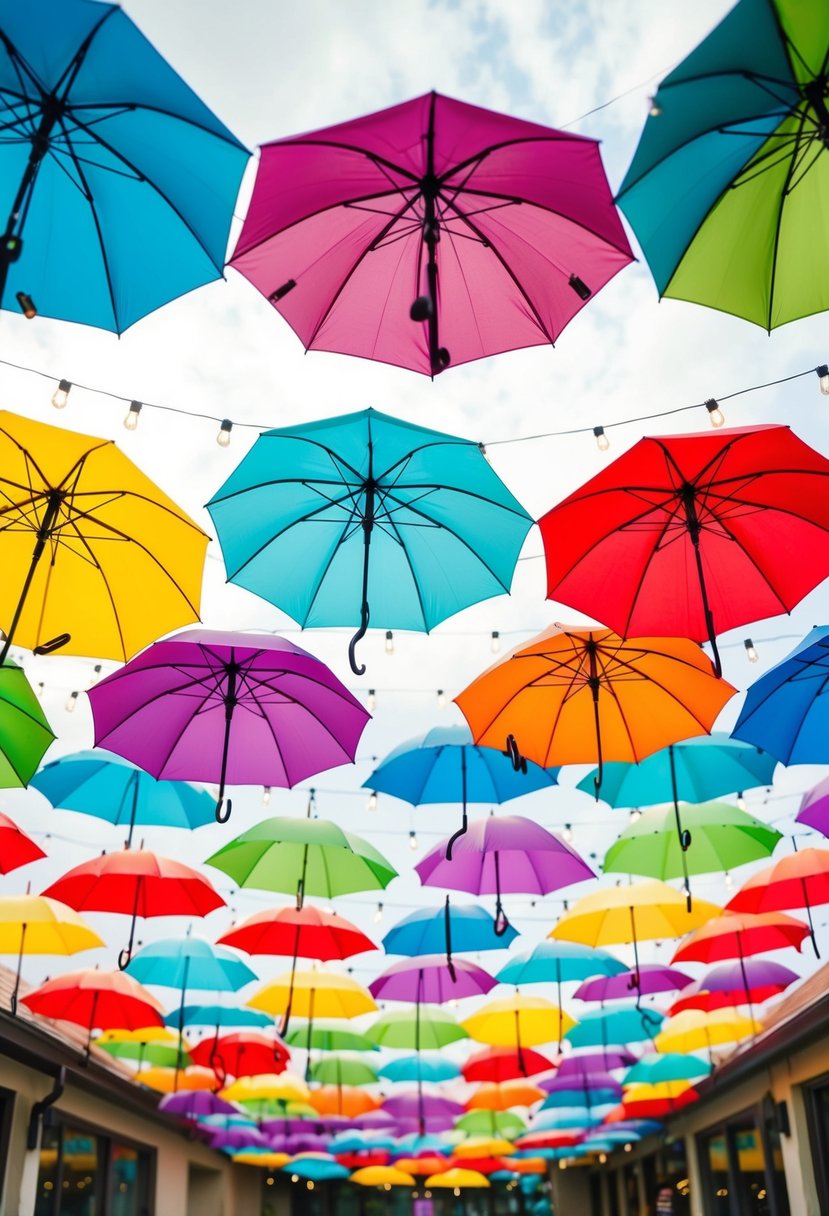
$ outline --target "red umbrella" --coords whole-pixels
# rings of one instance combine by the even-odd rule
[[[227,1076],[240,1077],[261,1074],[278,1074],[284,1071],[290,1058],[290,1052],[280,1038],[251,1030],[246,1030],[212,1038],[206,1038],[191,1049],[190,1056],[195,1064],[212,1068],[223,1085]]]
[[[68,973],[50,980],[20,999],[34,1013],[44,1017],[75,1023],[88,1031],[87,1053],[93,1029],[134,1029],[164,1025],[164,1011],[162,1006],[141,984],[123,971],[103,972],[92,968]]]
[[[516,1148],[523,1150],[539,1150],[571,1147],[581,1142],[583,1132],[578,1129],[562,1129],[527,1133],[517,1138],[514,1142]]]
[[[816,957],[820,957],[815,935],[811,909],[815,905],[829,903],[829,849],[808,848],[782,858],[774,864],[759,871],[747,880],[726,906],[729,911],[755,913],[802,908],[806,909],[811,939]]]
[[[794,971],[772,960],[761,957],[745,959],[742,963],[725,963],[710,969],[699,979],[685,988],[669,1010],[671,1018],[686,1009],[696,1009],[708,1012],[722,1008],[730,1008],[744,1000],[747,995],[751,1004],[761,1004],[782,992],[799,978]],[[748,993],[744,987],[744,979],[749,983]]]
[[[334,1155],[337,1162],[351,1171],[366,1167],[389,1165],[390,1153],[386,1150],[367,1150],[362,1152],[339,1153]]]
[[[359,953],[377,949],[376,945],[351,922],[335,913],[329,913],[308,904],[298,909],[293,906],[268,909],[252,915],[217,939],[217,943],[235,947],[250,954],[273,954],[324,961],[345,959]]]
[[[539,1052],[524,1047],[520,1053],[515,1048],[490,1047],[469,1056],[461,1071],[466,1082],[501,1082],[513,1079],[522,1078],[553,1070],[556,1066],[555,1062]]]
[[[6,815],[0,812],[0,873],[5,874],[17,868],[46,856],[45,852]]]
[[[645,438],[540,519],[547,563],[547,597],[595,615],[623,636],[668,635],[711,641],[719,675],[716,634],[759,619],[788,612],[829,573],[829,462],[783,426],[758,426],[686,435]]]
[[[661,1119],[676,1112],[698,1100],[699,1094],[692,1087],[674,1097],[662,1098],[651,1098],[628,1102],[624,1100],[619,1109],[618,1121],[641,1119]]]
[[[132,916],[128,946],[119,954],[118,965],[123,970],[129,962],[132,952],[137,918],[167,915],[185,915],[201,917],[226,903],[205,877],[181,863],[148,851],[126,849],[118,853],[104,854],[70,870],[48,888],[44,895],[61,900],[76,910],[122,913]]]

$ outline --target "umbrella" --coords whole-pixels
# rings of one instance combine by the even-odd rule
[[[394,1082],[438,1083],[457,1078],[461,1071],[457,1065],[439,1054],[431,1055],[417,1053],[392,1060],[378,1070],[378,1076],[384,1080]]]
[[[670,1012],[672,1016],[686,1009],[699,1009],[706,1011],[739,1004],[746,999],[752,1004],[761,1004],[783,991],[800,977],[790,969],[765,957],[745,958],[742,962],[721,964],[711,968],[685,990],[671,1008]]]
[[[633,1065],[625,1074],[625,1083],[653,1083],[669,1081],[695,1081],[709,1075],[712,1070],[711,1064],[686,1053],[668,1053],[644,1056]]]
[[[789,610],[829,574],[829,507],[824,506],[829,462],[785,427],[765,425],[666,437],[645,437],[540,520],[546,555],[549,598],[589,613],[601,604],[602,619],[623,635],[657,634],[711,642],[717,674],[721,672],[715,634]],[[803,562],[793,563],[785,559],[792,552],[804,553]]]
[[[386,793],[417,806],[426,804],[458,802],[462,805],[462,823],[456,839],[467,831],[467,804],[477,802],[502,804],[514,798],[555,785],[558,771],[544,769],[536,765],[514,766],[508,754],[473,744],[471,734],[466,724],[446,727],[436,727],[394,749],[372,773],[362,787],[380,793]],[[451,858],[451,840],[447,852]]]
[[[17,955],[16,977],[10,1004],[12,1013],[16,1012],[23,956],[30,954],[68,955],[103,946],[104,942],[75,911],[58,901],[46,897],[27,894],[20,896],[0,896],[0,954]]]
[[[454,1167],[450,1169],[427,1178],[425,1184],[426,1189],[445,1188],[453,1189],[456,1196],[460,1194],[461,1190],[467,1188],[481,1188],[490,1186],[488,1179],[480,1172],[466,1168]]]
[[[284,1071],[290,1059],[290,1053],[281,1039],[253,1030],[243,1030],[204,1039],[191,1049],[190,1055],[194,1063],[211,1068],[221,1081],[227,1076],[239,1077],[267,1073],[272,1074]]]
[[[601,799],[614,807],[645,807],[678,800],[697,804],[724,795],[771,784],[776,763],[775,758],[750,744],[732,738],[723,732],[714,731],[708,736],[696,737],[670,745],[635,764],[611,762],[604,766]],[[576,787],[593,795],[596,772],[591,772]]]
[[[601,1105],[618,1100],[622,1094],[622,1086],[608,1071],[591,1073],[585,1072],[575,1075],[555,1076],[538,1079],[539,1088],[547,1095],[540,1110],[571,1107],[582,1103],[589,1108],[592,1105]]]
[[[464,1108],[462,1104],[438,1093],[426,1093],[421,1089],[399,1092],[387,1098],[383,1104],[384,1111],[402,1124],[411,1123],[417,1126],[419,1136],[424,1135],[427,1129],[433,1131],[447,1130],[452,1127],[454,1120],[463,1113]]]
[[[217,939],[217,943],[235,947],[250,954],[269,954],[308,958],[324,961],[335,959],[340,960],[378,948],[357,927],[343,917],[311,906],[304,906],[299,909],[294,907],[270,908],[250,916]]]
[[[611,975],[598,975],[581,983],[572,996],[576,999],[587,1001],[611,1001],[628,999],[635,990],[641,995],[648,995],[679,990],[683,989],[692,983],[692,978],[678,969],[654,963],[639,964],[638,971],[623,970]]]
[[[655,1010],[636,1007],[607,1011],[602,1009],[586,1012],[580,1016],[578,1023],[572,1026],[564,1035],[573,1047],[603,1047],[640,1042],[646,1039],[653,1039],[658,1032],[664,1020],[664,1015]]]
[[[16,869],[46,856],[45,852],[5,814],[0,813],[0,873],[6,874]]]
[[[272,1171],[280,1169],[290,1161],[290,1155],[286,1153],[275,1152],[259,1148],[249,1148],[233,1152],[232,1157],[233,1161],[243,1164],[255,1166]]]
[[[596,1052],[581,1052],[563,1057],[557,1071],[557,1078],[581,1077],[628,1067],[637,1058],[623,1046],[616,1046],[611,1048],[603,1048]]]
[[[394,1186],[413,1186],[415,1181],[412,1175],[398,1168],[387,1166],[379,1166],[375,1165],[355,1170],[351,1175],[351,1182],[365,1186],[381,1186],[387,1190]]]
[[[269,1099],[287,1102],[307,1102],[310,1095],[307,1085],[298,1077],[284,1072],[278,1075],[274,1073],[240,1077],[231,1084],[223,1088],[221,1095],[225,1100],[245,1104]]]
[[[0,301],[8,309],[19,296],[31,297],[42,314],[119,332],[168,301],[220,277],[238,188],[249,153],[173,70],[118,5],[91,6],[78,0],[40,0],[3,16],[1,99],[6,133],[0,212],[6,216],[0,263]],[[41,39],[44,29],[50,32],[48,48]]]
[[[479,1085],[476,1091],[466,1102],[466,1110],[488,1110],[501,1111],[519,1107],[529,1107],[542,1100],[545,1092],[522,1077],[502,1082],[484,1082]]]
[[[789,5],[779,0],[758,4],[743,0],[684,61],[661,82],[656,97],[659,116],[648,120],[618,198],[639,239],[661,295],[698,302],[744,318],[769,329],[826,308],[824,242],[805,239],[807,230],[821,231],[824,138],[827,120],[825,85],[827,34],[820,5]]]
[[[718,906],[698,900],[691,910],[684,896],[663,882],[653,880],[609,889],[605,888],[581,898],[561,916],[549,936],[557,940],[575,941],[594,946],[613,944],[633,944],[635,960],[634,973],[639,974],[638,944],[642,941],[678,937],[705,923],[720,912]]]
[[[127,845],[131,844],[135,826],[160,826],[193,829],[214,821],[214,802],[207,791],[179,781],[159,781],[121,757],[98,748],[66,755],[46,765],[35,774],[30,783],[57,809],[78,811],[115,824],[128,826]]]
[[[375,998],[387,1000],[414,1001],[417,1008],[423,1002],[435,1004],[486,994],[499,982],[476,964],[464,959],[450,960],[439,954],[406,959],[392,965],[371,982],[369,990]]]
[[[56,737],[44,715],[41,706],[22,669],[7,659],[0,667],[0,788],[13,788],[25,786],[30,782],[43,756]]]
[[[829,699],[826,695],[829,663],[829,626],[814,627],[804,640],[783,660],[773,667],[749,687],[732,735],[766,749],[784,764],[826,763],[829,759],[829,748],[826,743],[829,718]]]
[[[309,1153],[296,1154],[283,1168],[281,1172],[313,1182],[320,1182],[331,1181],[348,1178],[350,1174],[349,1170],[334,1160],[330,1155],[322,1153],[315,1154]]]
[[[517,1050],[558,1040],[576,1023],[564,1011],[544,998],[528,997],[517,993],[512,996],[491,1001],[466,1018],[461,1024],[472,1039],[494,1046],[508,1046]]]
[[[312,1050],[331,1051],[347,1050],[358,1051],[375,1051],[379,1048],[367,1035],[349,1027],[343,1027],[340,1022],[319,1019],[305,1026],[295,1026],[285,1033],[285,1042],[290,1046],[306,1048],[309,1043]]]
[[[293,967],[289,973],[281,975],[258,991],[248,1002],[249,1006],[271,1014],[283,1016],[282,1032],[284,1033],[291,1013],[307,1019],[305,1049],[310,1053],[313,1021],[316,1016],[339,1019],[348,1019],[364,1013],[376,1011],[377,1007],[369,992],[350,977],[323,971],[298,971]],[[310,1072],[310,1054],[306,1063],[306,1071]]]
[[[621,1115],[623,1119],[654,1118],[662,1118],[678,1111],[698,1100],[700,1094],[687,1082],[661,1082],[653,1084],[636,1084],[627,1089],[621,1106]]]
[[[318,1083],[339,1086],[355,1086],[376,1084],[378,1079],[378,1071],[358,1055],[343,1055],[329,1055],[313,1064],[310,1069],[310,1080]]]
[[[0,489],[4,502],[1,550],[5,574],[0,594],[0,622],[6,634],[0,653],[2,664],[13,641],[42,654],[60,648],[66,653],[124,660],[164,632],[198,618],[203,566],[208,538],[204,532],[111,441],[72,432],[0,410]]]
[[[519,935],[511,925],[499,937],[495,920],[479,904],[452,905],[448,894],[443,908],[419,908],[402,918],[383,937],[383,946],[387,954],[401,954],[411,957],[445,950],[447,957],[451,957],[453,949],[460,951],[483,951],[504,949]]]
[[[706,1049],[710,1050],[717,1045],[736,1042],[744,1038],[756,1035],[762,1027],[753,1017],[746,1018],[732,1008],[724,1008],[713,1011],[687,1010],[666,1020],[655,1040],[656,1051],[667,1053],[685,1053]]]
[[[77,1024],[88,1031],[87,1050],[88,1055],[93,1029],[121,1028],[130,1029],[163,1024],[163,1007],[133,977],[121,972],[105,972],[91,969],[67,973],[48,981],[21,997],[21,1001],[34,1014]]]
[[[508,892],[541,895],[594,876],[589,866],[564,842],[529,819],[516,816],[490,816],[471,824],[467,833],[457,840],[450,859],[447,841],[441,841],[414,867],[423,885],[460,890],[475,894],[496,894],[496,935],[504,937],[508,924],[501,902],[502,894]]]
[[[237,1112],[237,1108],[214,1093],[207,1091],[180,1091],[163,1097],[159,1103],[159,1110],[194,1123],[208,1115],[217,1114],[233,1114]]]
[[[322,1115],[342,1116],[349,1118],[375,1111],[380,1107],[379,1100],[361,1089],[339,1084],[325,1085],[315,1088],[309,1098],[310,1105]]]
[[[467,1032],[450,1013],[438,1007],[421,1005],[417,1011],[408,1008],[383,1012],[367,1029],[365,1034],[377,1047],[439,1050],[451,1043],[468,1037]]]
[[[181,1090],[195,1092],[211,1092],[217,1084],[215,1073],[210,1069],[196,1066],[186,1067],[165,1067],[153,1066],[142,1070],[133,1077],[138,1083],[164,1094],[172,1094]]]
[[[825,836],[829,836],[829,776],[816,785],[803,796],[795,821],[807,825]]]
[[[235,1155],[236,1150],[254,1148],[269,1148],[267,1140],[256,1128],[244,1128],[238,1127],[215,1132],[211,1135],[209,1146],[214,1149],[222,1151],[232,1151]]]
[[[134,1037],[136,1032],[113,1031],[104,1033],[96,1039],[96,1046],[115,1058],[135,1061],[139,1069],[145,1064],[183,1069],[194,1062],[189,1046],[171,1036],[171,1041],[157,1041],[150,1039],[138,1039]],[[137,1033],[146,1034],[150,1028],[143,1028]]]
[[[45,890],[43,895],[60,900],[81,913],[90,911],[124,913],[131,916],[129,941],[118,957],[119,968],[124,970],[132,955],[137,918],[177,915],[202,917],[226,903],[205,877],[182,863],[145,850],[125,849],[119,853],[104,854],[69,870]]]
[[[643,812],[637,820],[626,828],[606,853],[603,865],[605,873],[636,873],[660,879],[683,877],[690,907],[690,875],[731,870],[742,864],[768,857],[782,837],[781,833],[736,807],[720,802],[692,805],[676,802],[672,806],[654,807]]]
[[[727,911],[756,913],[803,907],[806,911],[815,956],[820,958],[812,916],[812,906],[829,903],[829,850],[808,848],[782,858],[770,866],[752,875],[726,904]]]
[[[553,1061],[541,1053],[528,1049],[517,1050],[511,1047],[490,1047],[469,1056],[461,1069],[464,1079],[468,1082],[490,1081],[499,1082],[526,1076],[531,1077],[554,1068]]]
[[[230,264],[251,280],[289,323],[306,347],[357,355],[435,375],[447,367],[515,348],[554,342],[566,324],[593,294],[633,258],[610,194],[595,141],[489,111],[433,92],[383,111],[312,133],[267,144],[262,149],[251,204]]]
[[[90,690],[97,745],[105,745],[158,777],[219,781],[219,798],[216,810],[218,822],[226,822],[231,812],[230,799],[224,812],[225,782],[286,787],[324,770],[352,761],[369,714],[324,664],[296,645],[276,636],[192,629],[155,644]]]
[[[214,1026],[217,1038],[221,1029],[228,1027],[265,1027],[271,1025],[271,1020],[267,1015],[243,1007],[212,1004],[192,1004],[175,1009],[165,1016],[165,1025],[178,1027],[180,1021],[185,1025]]]
[[[425,1177],[444,1171],[450,1168],[448,1160],[431,1153],[425,1153],[418,1156],[399,1157],[395,1162],[396,1167],[414,1176]]]
[[[533,522],[487,462],[477,442],[412,425],[371,409],[297,427],[265,432],[208,504],[222,547],[229,579],[275,604],[304,627],[359,625],[349,647],[349,661],[356,675],[366,670],[356,662],[355,647],[370,626],[428,631],[445,618],[474,603],[509,591],[517,557]]]
[[[710,661],[693,642],[680,638],[632,637],[624,639],[605,629],[573,628],[556,625],[545,630],[478,677],[456,699],[478,743],[496,746],[507,745],[516,759],[523,756],[540,764],[597,763],[596,794],[601,787],[604,760],[637,761],[679,739],[707,733],[722,707],[735,692],[731,685],[714,678]]]

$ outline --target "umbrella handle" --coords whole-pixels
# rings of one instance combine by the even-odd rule
[[[229,798],[226,799],[222,797],[217,802],[215,813],[216,823],[223,824],[228,822],[232,812],[232,800]]]
[[[123,948],[119,953],[117,961],[119,970],[122,971],[126,970],[131,958],[131,950],[129,946]]]
[[[368,630],[369,614],[368,604],[364,603],[361,609],[361,620],[360,627],[351,639],[348,646],[348,652],[349,662],[352,672],[356,675],[363,675],[366,670],[365,664],[358,664],[355,651],[358,643],[364,637]]]
[[[453,848],[456,841],[467,833],[468,829],[468,818],[465,804],[464,804],[461,827],[448,839],[445,856],[447,861],[451,861]]]
[[[522,755],[514,735],[508,734],[506,740],[506,754],[509,758],[512,764],[514,771],[518,772],[527,773],[527,760]]]

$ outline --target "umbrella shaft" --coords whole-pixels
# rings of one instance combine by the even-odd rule
[[[12,642],[39,562],[44,552],[46,544],[53,534],[54,527],[63,501],[63,493],[53,490],[49,492],[45,513],[37,531],[37,536],[29,568],[0,654],[0,666],[4,663]],[[0,299],[2,299],[2,284],[0,284]]]

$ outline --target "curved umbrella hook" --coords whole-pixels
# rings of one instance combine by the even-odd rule
[[[366,668],[365,664],[358,664],[356,657],[356,646],[366,634],[369,626],[369,605],[364,598],[361,608],[361,618],[360,627],[350,640],[348,647],[348,656],[351,669],[354,674],[359,676],[365,674]]]
[[[460,750],[461,772],[461,785],[462,819],[461,826],[450,838],[447,844],[445,857],[447,861],[451,861],[454,843],[468,831],[467,799],[467,767],[466,746],[461,746]]]
[[[494,853],[494,859],[496,886],[496,898],[494,928],[495,935],[500,938],[506,933],[510,925],[502,904],[501,897],[499,855],[497,849]]]

